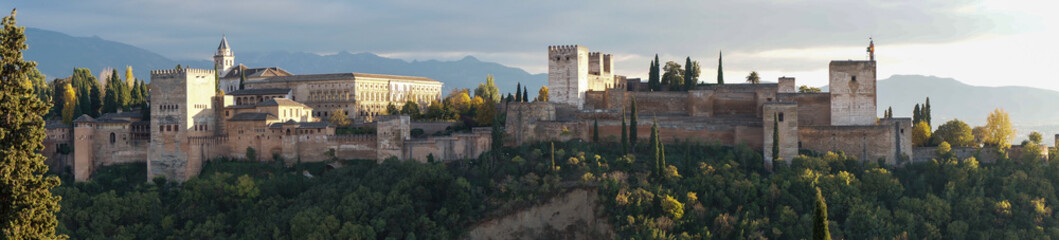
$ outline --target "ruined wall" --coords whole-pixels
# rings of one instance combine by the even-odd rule
[[[854,156],[863,161],[873,161],[882,158],[889,164],[896,164],[893,130],[893,126],[879,125],[869,126],[807,126],[799,127],[800,148],[812,150],[821,153],[842,151],[850,156]]]
[[[773,162],[777,157],[772,155],[772,149],[774,141],[774,133],[778,132],[779,138],[778,146],[779,150],[778,158],[785,160],[788,165],[791,159],[798,155],[798,121],[799,115],[797,109],[797,104],[792,102],[772,102],[764,105],[762,122],[763,128],[763,154],[766,167],[771,168]],[[779,130],[774,130],[777,126]]]
[[[831,96],[831,123],[836,126],[855,125],[870,125],[875,123],[877,117],[876,108],[876,66],[874,61],[831,61],[829,68],[829,89]]]

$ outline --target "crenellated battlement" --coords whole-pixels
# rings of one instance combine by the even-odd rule
[[[581,49],[587,49],[586,47],[578,45],[560,45],[558,46],[550,46],[548,47],[549,53],[549,55],[558,55],[575,54]]]
[[[185,74],[189,73],[194,74],[204,74],[215,75],[214,70],[202,69],[198,69],[182,68],[180,69],[173,69],[157,70],[153,70],[149,73],[152,75],[170,75]]]

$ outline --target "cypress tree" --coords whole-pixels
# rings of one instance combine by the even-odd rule
[[[515,96],[517,97],[516,102],[522,102],[521,93],[522,95],[522,88],[520,83],[517,83]]]
[[[919,104],[916,104],[913,111],[913,122],[912,120],[913,125],[917,123],[922,120],[921,111]]]
[[[240,90],[244,89],[244,83],[246,79],[244,70],[240,65],[239,70],[240,74],[239,89]]]
[[[684,77],[684,85],[685,90],[689,91],[694,90],[697,81],[694,77],[693,69],[694,67],[690,57],[686,58]]]
[[[667,178],[666,177],[665,174],[665,170],[668,166],[666,162],[665,149],[664,143],[662,143],[659,138],[658,145],[659,143],[660,156],[659,177],[663,179]]]
[[[723,52],[719,52],[717,75],[717,84],[723,85],[724,84],[723,71],[722,64],[723,56]]]
[[[100,116],[100,111],[102,107],[102,89],[101,89],[98,81],[93,77],[91,79],[89,92],[90,100],[90,108],[88,114],[93,117],[97,117]]]
[[[528,91],[526,87],[527,86],[523,86],[522,97],[522,102],[528,102]]]
[[[594,120],[593,129],[593,134],[592,138],[593,142],[598,143],[599,143],[599,131],[598,120]]]
[[[816,188],[815,210],[814,211],[812,239],[815,240],[830,240],[830,234],[829,234],[827,206],[820,189]]]
[[[223,95],[219,85],[220,85],[219,82],[220,78],[218,65],[215,61],[214,67],[215,77],[215,92]]]
[[[622,151],[623,155],[624,155],[628,154],[628,150],[629,146],[628,137],[626,118],[626,113],[623,107],[622,114],[621,137]]]
[[[630,146],[635,153],[638,140],[638,119],[637,108],[635,98],[631,98],[631,116],[629,128],[629,136]]]
[[[661,179],[660,170],[661,162],[660,164],[661,150],[659,147],[657,136],[657,120],[652,125],[651,129],[651,133],[649,143],[652,153],[654,164],[652,171],[656,176],[656,178]]]
[[[115,88],[113,83],[108,82],[104,98],[104,102],[102,110],[103,113],[111,113],[116,112],[117,106],[117,99],[114,99],[119,95],[115,92]]]
[[[921,116],[928,126],[932,126],[931,121],[932,120],[931,113],[931,108],[929,98],[928,96],[922,110],[923,112]]]
[[[773,162],[774,162],[780,159],[779,156],[779,142],[780,140],[778,126],[778,115],[774,113],[774,117],[773,136],[772,141],[773,139],[772,148],[772,156]]]
[[[661,90],[661,85],[659,73],[659,63],[658,56],[657,53],[654,60],[653,60],[649,69],[649,77],[648,86],[650,90],[657,91]]]
[[[42,143],[45,137],[43,116],[50,106],[35,96],[31,85],[27,84],[28,80],[27,75],[35,69],[37,63],[23,60],[22,51],[27,48],[24,27],[15,26],[16,11],[12,10],[11,16],[3,17],[0,33],[0,72],[0,129],[0,177],[0,207],[0,234],[6,239],[58,239],[66,236],[55,236],[55,229],[58,224],[54,214],[60,208],[58,197],[53,196],[50,190],[60,184],[58,177],[44,175],[48,170],[48,166],[44,164],[44,157],[37,152],[44,150]]]
[[[551,166],[550,170],[554,173],[556,172],[555,165],[555,155],[554,142],[551,142],[550,145],[550,150]]]

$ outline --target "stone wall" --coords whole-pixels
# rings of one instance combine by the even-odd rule
[[[405,142],[402,159],[412,159],[424,162],[428,161],[428,156],[432,155],[435,161],[449,161],[465,159],[474,159],[483,153],[490,149],[491,139],[491,128],[485,127],[473,129],[471,133],[457,133],[450,136],[430,137],[425,139],[415,140]]]
[[[548,102],[534,102],[532,103],[509,103],[507,107],[505,130],[506,140],[504,145],[521,145],[527,142],[539,141],[539,134],[544,126],[538,127],[541,122],[556,121],[556,108],[555,104]]]
[[[764,105],[762,122],[763,124],[763,154],[766,167],[771,168],[773,161],[777,158],[785,160],[789,164],[791,159],[798,155],[798,143],[799,139],[798,130],[798,121],[799,115],[797,109],[797,104],[792,102],[772,102]],[[772,151],[774,140],[774,133],[778,133],[779,137],[778,150],[778,156],[773,156]]]
[[[410,139],[410,117],[406,115],[400,115],[398,116],[380,116],[377,120],[377,155],[376,159],[380,162],[390,157],[395,157],[402,158],[403,143]]]
[[[183,181],[200,173],[202,160],[206,157],[200,154],[193,154],[189,141],[189,137],[204,137],[213,135],[211,131],[199,130],[199,125],[217,122],[213,115],[213,108],[218,106],[212,106],[215,93],[215,74],[213,70],[188,69],[177,69],[175,70],[156,70],[151,72],[151,138],[148,150],[148,179],[158,176],[164,176],[172,180]]]
[[[798,112],[799,118],[797,123],[801,126],[831,126],[831,114],[830,103],[831,97],[829,93],[778,93],[777,97],[779,101],[790,102],[796,102],[798,105]]]
[[[829,89],[831,96],[831,123],[836,126],[855,125],[870,125],[875,123],[877,117],[876,106],[876,66],[874,61],[831,61],[829,68]]]
[[[963,147],[954,147],[950,149],[958,159],[965,159],[971,157],[975,157],[978,162],[985,163],[995,163],[999,157],[999,153],[995,149],[989,148]],[[913,162],[923,162],[930,161],[937,158],[937,147],[914,147],[914,158],[912,158]]]
[[[868,126],[807,126],[799,127],[800,148],[812,150],[820,153],[841,151],[850,156],[854,156],[863,161],[873,161],[882,158],[889,164],[896,164],[895,143],[893,131],[893,126],[881,125],[872,125]]]
[[[588,49],[583,46],[571,45],[565,46],[548,46],[548,60],[549,64],[548,73],[548,85],[550,93],[549,100],[551,102],[570,105],[579,108],[582,106],[584,92],[588,90]]]

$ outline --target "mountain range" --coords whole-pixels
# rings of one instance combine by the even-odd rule
[[[348,72],[419,76],[431,78],[445,83],[445,92],[455,88],[468,88],[473,90],[479,83],[484,83],[487,75],[493,75],[497,86],[502,93],[513,92],[517,84],[522,83],[530,92],[530,97],[535,97],[538,89],[548,80],[546,74],[531,74],[519,68],[511,67],[491,62],[483,62],[472,56],[453,61],[408,61],[384,57],[371,53],[351,53],[345,51],[329,55],[321,55],[310,53],[275,51],[271,52],[240,52],[236,54],[236,62],[251,67],[278,67],[295,74],[333,73]],[[173,60],[153,52],[124,43],[102,39],[98,37],[77,37],[57,32],[34,28],[26,28],[28,50],[24,51],[24,59],[38,62],[38,69],[51,79],[68,77],[75,67],[89,68],[95,74],[107,67],[117,68],[124,75],[124,65],[133,66],[135,77],[149,80],[149,70],[170,69],[179,64],[196,68],[213,69],[212,61],[204,60]]]
[[[1059,133],[1059,111],[1055,111],[1048,102],[1059,98],[1059,92],[1037,88],[1016,86],[1000,87],[988,87],[967,85],[954,79],[919,75],[896,75],[878,81],[878,113],[880,117],[887,107],[893,107],[896,117],[910,117],[915,104],[925,102],[926,97],[931,97],[932,125],[937,126],[951,119],[959,119],[973,126],[984,125],[987,114],[997,108],[1003,108],[1009,113],[1016,128],[1018,137],[1023,140],[1030,131],[1038,131],[1045,135],[1046,142],[1052,144],[1052,134]],[[428,77],[445,83],[445,91],[457,88],[474,88],[485,80],[486,74],[492,74],[502,93],[514,92],[517,83],[526,84],[532,98],[547,80],[546,74],[531,74],[521,69],[492,62],[483,62],[470,55],[455,61],[408,61],[384,57],[371,53],[356,53],[344,52],[328,55],[299,52],[274,51],[270,52],[239,52],[236,56],[236,62],[252,67],[267,67],[276,66],[296,74],[352,72],[420,76]],[[150,51],[127,44],[94,37],[76,37],[57,32],[32,28],[26,28],[28,50],[24,52],[26,59],[38,62],[38,69],[51,78],[68,77],[74,67],[87,67],[95,72],[107,67],[121,68],[127,65],[133,66],[136,77],[147,80],[149,70],[172,68],[178,64],[199,68],[213,68],[212,62],[207,60],[173,60]]]

